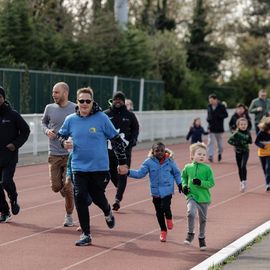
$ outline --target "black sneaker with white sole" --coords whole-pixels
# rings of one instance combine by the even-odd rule
[[[115,203],[111,206],[114,208],[111,208],[115,211],[118,211],[120,208],[120,201],[119,200],[115,200]]]
[[[201,249],[202,251],[207,249],[206,242],[205,243],[205,238],[198,238],[199,242],[200,251]]]
[[[110,213],[108,216],[105,216],[105,219],[108,227],[111,229],[115,226],[115,219],[111,210]]]
[[[92,241],[90,233],[89,235],[85,234],[83,234],[79,237],[81,238],[77,241],[75,243],[76,246],[87,246],[92,244]]]
[[[11,210],[13,215],[17,215],[19,213],[20,209],[20,207],[18,203],[17,204],[17,200],[12,201],[10,202],[11,206]]]
[[[11,214],[9,212],[7,213],[1,213],[0,218],[0,223],[4,223],[8,222],[11,218]]]
[[[188,233],[185,240],[184,241],[185,244],[190,245],[194,238],[194,235],[196,234],[192,233]]]

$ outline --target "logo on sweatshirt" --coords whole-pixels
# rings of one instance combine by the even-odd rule
[[[12,122],[8,119],[2,119],[2,123],[5,124],[5,123],[9,123]]]
[[[94,127],[92,127],[89,129],[90,133],[96,133],[96,128]]]

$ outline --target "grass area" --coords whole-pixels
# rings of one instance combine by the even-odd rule
[[[210,267],[209,270],[221,270],[223,269],[225,265],[232,263],[237,260],[240,254],[247,250],[251,249],[255,244],[260,243],[269,233],[270,235],[270,231],[268,231],[261,235],[260,235],[257,237],[250,243],[244,248],[233,255],[227,258],[222,264]]]

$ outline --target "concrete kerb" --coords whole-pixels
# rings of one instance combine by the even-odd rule
[[[221,264],[228,258],[233,255],[237,254],[246,247],[258,237],[264,234],[270,230],[270,221],[267,221],[267,222],[261,225],[232,243],[222,249],[196,266],[191,269],[192,270],[207,270],[211,267],[217,266]]]

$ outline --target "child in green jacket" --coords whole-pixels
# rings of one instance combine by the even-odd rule
[[[190,146],[190,155],[192,162],[188,164],[186,164],[182,173],[182,186],[183,192],[186,196],[187,200],[187,206],[188,228],[187,236],[184,242],[186,244],[190,244],[194,238],[194,227],[195,219],[197,211],[199,216],[199,234],[198,238],[199,242],[200,250],[206,250],[207,246],[205,240],[205,230],[207,217],[207,213],[208,207],[211,202],[211,196],[210,189],[215,185],[213,173],[211,167],[206,163],[207,153],[207,148],[204,143],[198,142]]]
[[[239,175],[240,179],[240,190],[241,192],[245,192],[247,187],[247,163],[249,156],[249,144],[252,144],[252,138],[250,133],[248,129],[248,120],[245,118],[239,118],[236,123],[237,130],[229,137],[228,142],[230,144],[234,146],[235,150],[235,156],[238,168]]]

